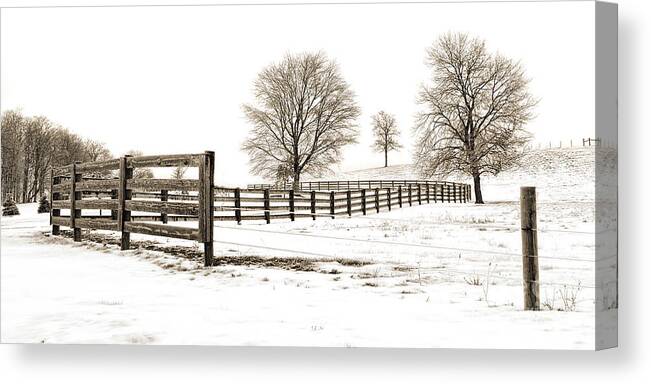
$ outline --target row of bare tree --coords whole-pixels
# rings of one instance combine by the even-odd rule
[[[60,126],[43,116],[26,116],[19,110],[10,110],[3,113],[1,119],[1,185],[3,196],[9,194],[19,202],[35,202],[37,198],[49,189],[49,171],[54,166],[70,164],[76,161],[96,161],[110,158],[110,152],[103,143],[81,137]]]
[[[488,50],[484,41],[461,33],[449,33],[439,37],[426,52],[426,62],[431,71],[431,82],[422,86],[417,100],[421,108],[413,130],[415,138],[414,162],[423,177],[444,177],[456,173],[473,177],[476,203],[483,203],[480,180],[481,175],[498,173],[517,164],[529,136],[525,127],[537,102],[528,93],[528,80],[520,63]],[[343,77],[336,63],[320,53],[287,54],[279,63],[272,63],[260,73],[254,84],[255,104],[244,104],[244,113],[252,126],[249,136],[241,148],[249,154],[252,172],[279,181],[292,181],[295,189],[299,189],[301,174],[320,176],[340,160],[343,147],[357,142],[359,132],[357,122],[361,112],[351,87]],[[374,149],[385,153],[385,167],[389,151],[400,148],[399,133],[393,116],[381,111],[372,118],[375,140]]]

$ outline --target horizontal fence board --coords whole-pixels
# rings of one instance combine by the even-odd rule
[[[127,157],[127,167],[133,168],[150,167],[166,167],[185,166],[194,167],[198,166],[203,155],[201,154],[180,154],[176,155],[163,155],[145,156]]]
[[[118,224],[116,220],[107,219],[93,218],[82,217],[75,219],[75,223],[76,227],[90,229],[105,230],[118,231]]]
[[[68,200],[56,200],[51,202],[51,208],[56,209],[69,209],[70,207],[70,201]]]
[[[106,190],[111,190],[119,188],[119,179],[105,179],[103,180],[85,180],[75,183],[75,187],[76,191],[97,192],[106,192]]]
[[[198,215],[199,211],[199,207],[198,203],[190,203],[154,201],[128,200],[125,203],[125,208],[130,211],[153,212],[171,214],[187,215],[190,216]]]
[[[198,229],[192,228],[173,226],[162,224],[157,224],[138,222],[124,222],[124,229],[126,232],[143,234],[147,235],[169,237],[190,240],[201,240]]]
[[[87,200],[76,200],[75,205],[75,209],[97,209],[118,210],[118,199],[89,199]]]
[[[115,170],[119,169],[119,159],[112,159],[110,160],[100,161],[77,164],[76,168],[77,173],[86,173],[91,172],[106,171]]]
[[[127,182],[127,189],[136,190],[134,189],[149,191],[159,191],[163,190],[174,191],[198,191],[199,187],[199,180],[185,179],[178,180],[172,179],[129,179]]]
[[[70,218],[71,217],[63,216],[53,216],[52,219],[52,224],[54,225],[65,226],[69,227],[71,225]]]

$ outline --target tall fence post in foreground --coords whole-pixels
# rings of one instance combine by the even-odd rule
[[[168,191],[166,190],[161,190],[161,196],[160,201],[163,202],[167,202],[168,200]],[[161,221],[163,224],[167,224],[168,220],[168,216],[167,213],[161,213]]]
[[[536,195],[536,187],[521,187],[520,194],[521,216],[522,257],[523,263],[524,305],[524,310],[540,310],[540,299],[538,257],[537,234]]]
[[[313,190],[312,189],[310,196],[310,210],[312,215],[312,219],[315,220],[316,220],[316,192]]]
[[[76,183],[81,181],[81,174],[77,174],[77,165],[81,162],[74,162],[71,166],[71,175],[70,182],[71,180],[70,191],[70,223],[73,230],[73,239],[76,243],[81,241],[81,228],[76,227],[76,218],[81,218],[81,210],[76,208],[76,201],[81,199],[81,192],[76,192]]]
[[[234,192],[234,196],[235,202],[234,201],[235,211],[235,217],[238,224],[241,224],[241,220],[242,215],[241,208],[241,191],[239,187],[237,187]]]
[[[199,164],[199,213],[199,229],[201,240],[204,245],[204,266],[212,266],[213,254],[214,208],[214,151],[205,151]]]
[[[289,201],[290,219],[291,221],[295,221],[295,202],[294,191],[292,188],[289,192]]]
[[[125,223],[130,221],[131,212],[126,209],[126,201],[131,199],[131,190],[127,190],[127,180],[132,178],[133,174],[133,168],[128,167],[128,158],[131,157],[127,155],[120,158],[119,177],[118,202],[118,230],[121,231],[121,250],[128,250],[130,246],[130,234],[125,227]]]

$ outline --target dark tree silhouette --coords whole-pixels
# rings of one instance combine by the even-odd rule
[[[476,203],[483,203],[480,177],[484,174],[496,174],[516,164],[521,157],[523,147],[530,137],[524,127],[533,116],[532,111],[536,103],[528,91],[528,80],[521,65],[499,54],[492,54],[487,51],[484,41],[461,33],[449,33],[440,37],[427,52],[427,64],[432,70],[433,84],[422,86],[418,100],[423,109],[419,114],[415,130],[417,135],[415,159],[417,168],[423,176],[444,176],[457,172],[468,174],[473,177]]]
[[[252,124],[251,133],[241,148],[249,154],[253,173],[272,179],[277,177],[279,168],[285,167],[290,170],[294,190],[299,189],[301,174],[306,173],[318,177],[332,165],[340,161],[342,147],[356,142],[358,132],[356,121],[360,113],[354,94],[342,76],[336,63],[330,60],[322,53],[305,53],[296,55],[287,54],[281,62],[269,65],[258,76],[254,83],[255,105],[244,105],[243,109],[247,120]]]

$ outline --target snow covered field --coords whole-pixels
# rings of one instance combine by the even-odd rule
[[[215,256],[222,262],[219,266],[203,269],[196,242],[132,235],[133,250],[119,251],[116,234],[95,230],[93,239],[74,244],[69,237],[49,237],[48,215],[36,215],[36,204],[19,205],[20,217],[2,217],[1,270],[1,342],[96,343],[398,347],[594,349],[595,310],[610,304],[594,301],[598,289],[608,298],[614,286],[595,287],[594,170],[590,168],[592,150],[540,151],[523,171],[485,179],[487,205],[435,204],[416,206],[365,217],[273,222],[269,225],[254,223],[217,223],[215,230]],[[518,190],[522,184],[538,185],[539,248],[542,303],[546,311],[523,312],[522,299]],[[599,261],[599,267],[614,273],[615,259]]]

